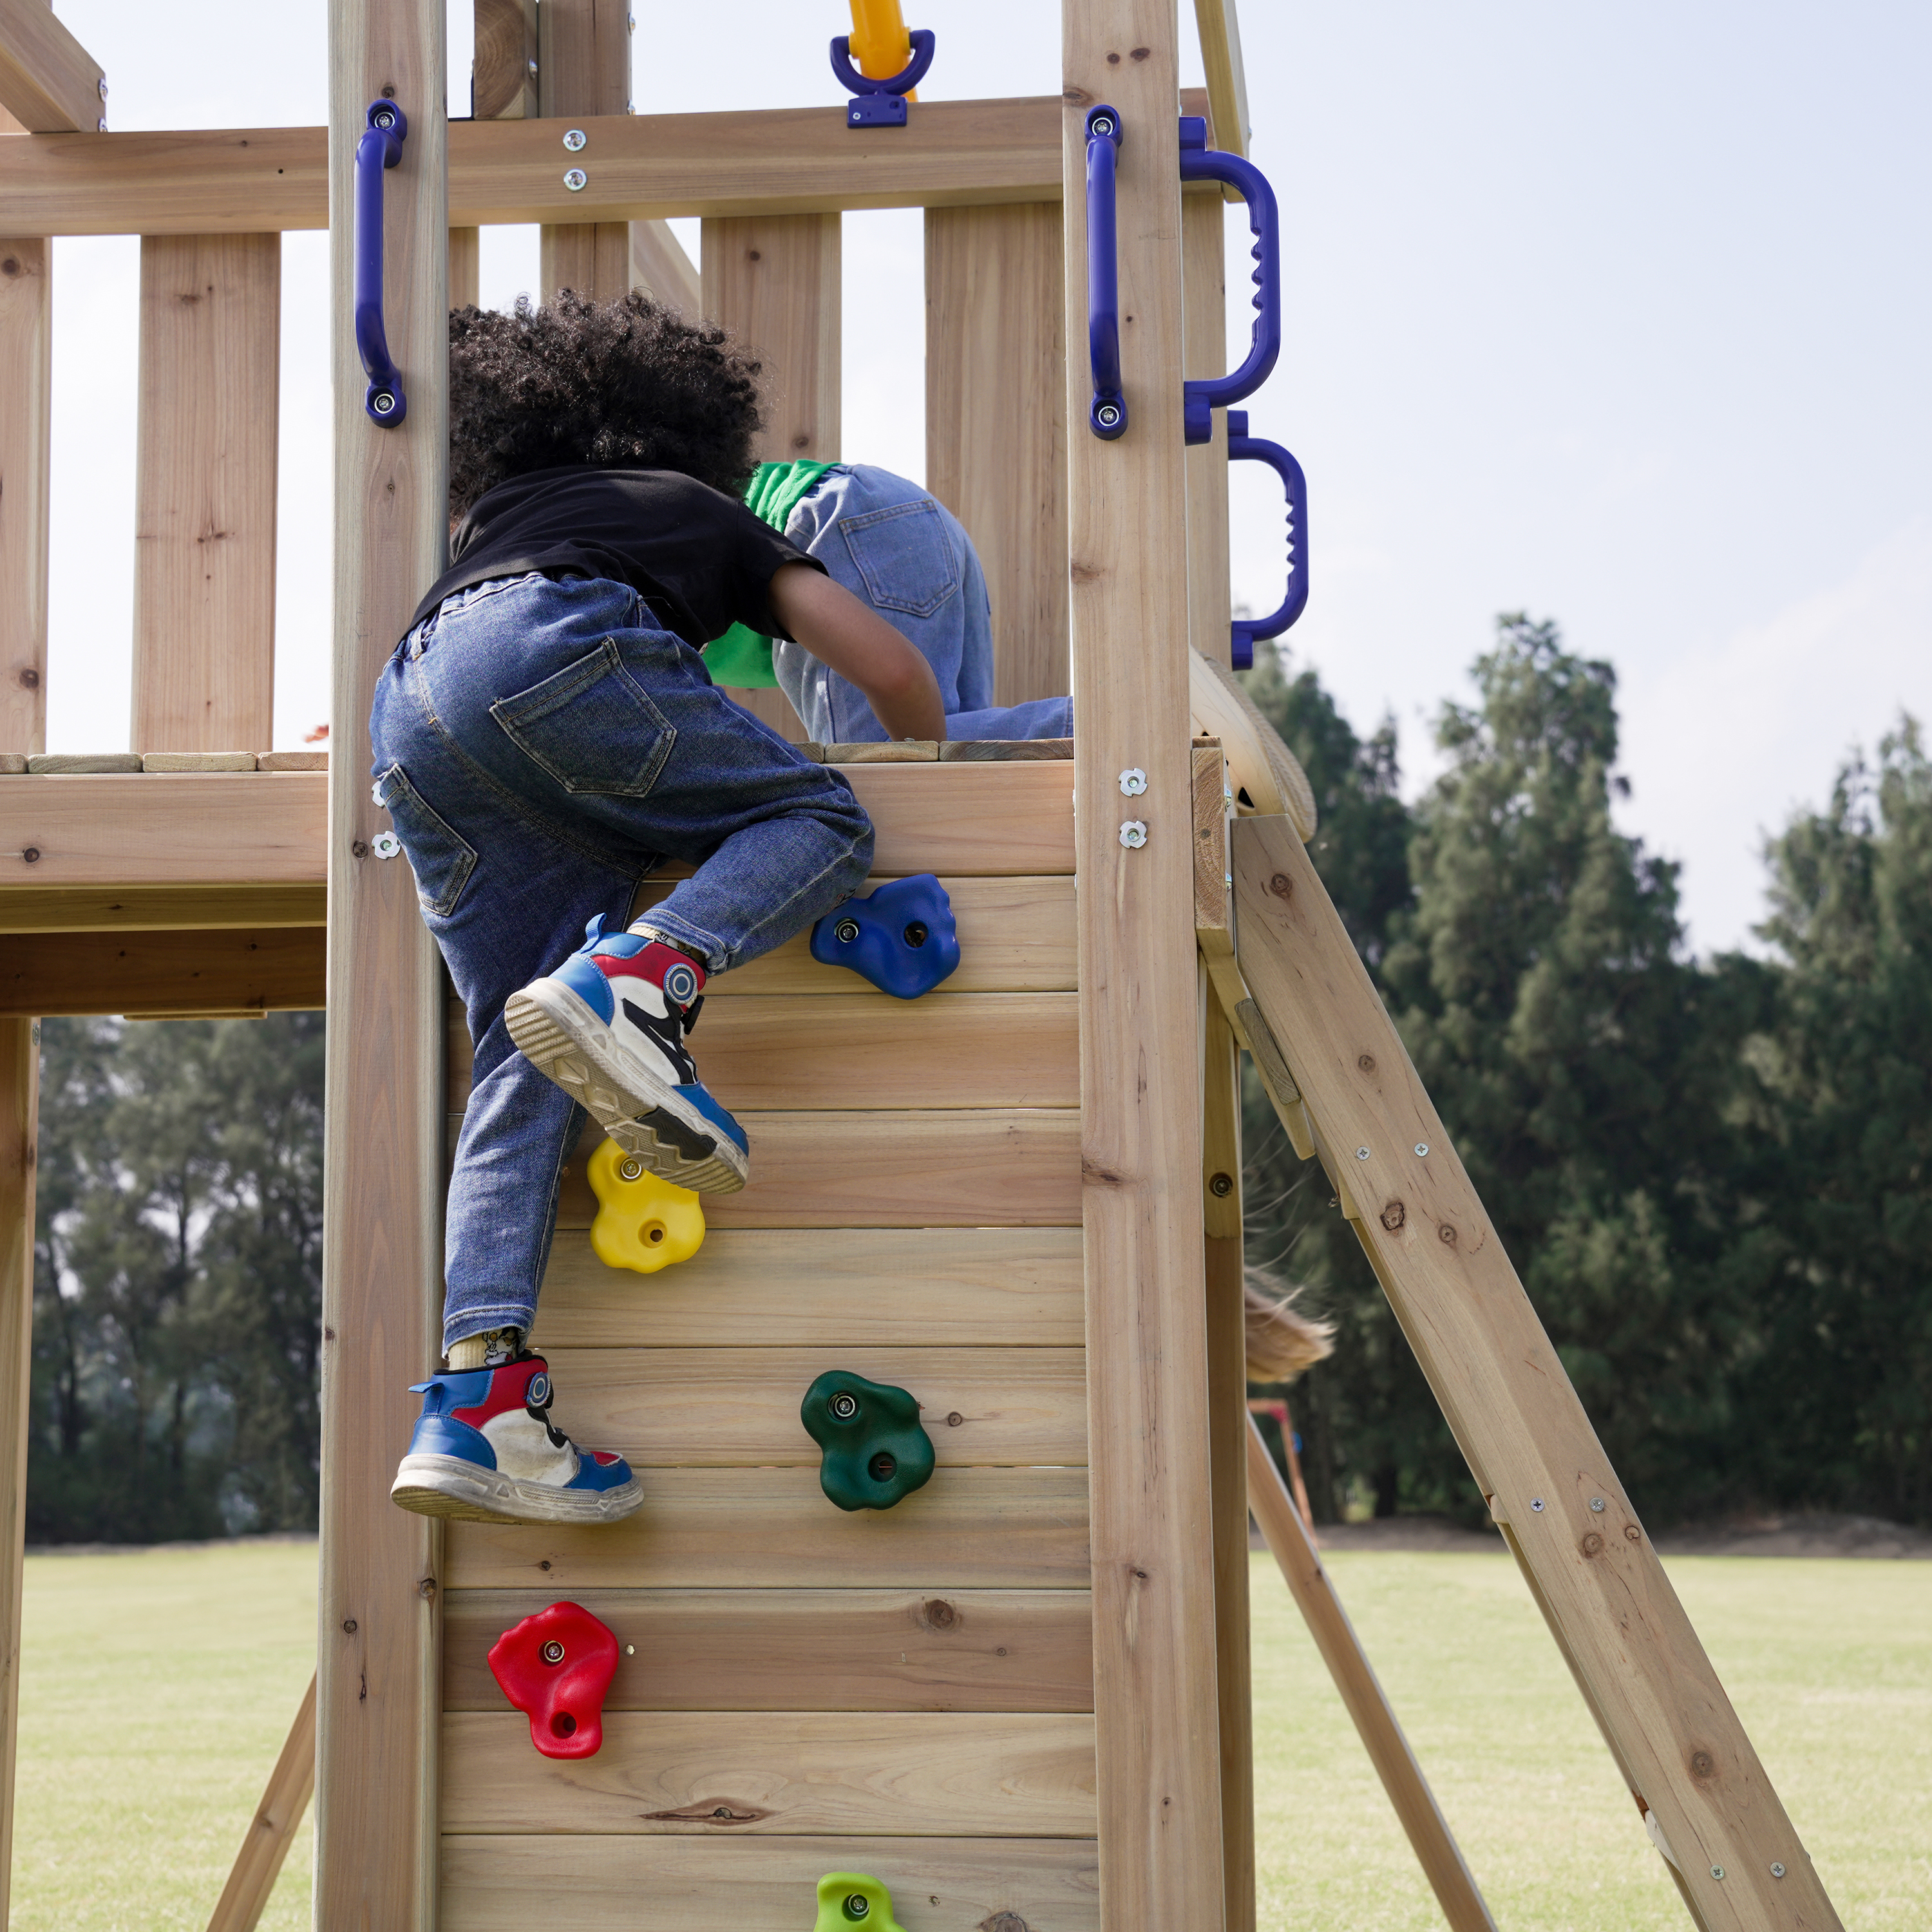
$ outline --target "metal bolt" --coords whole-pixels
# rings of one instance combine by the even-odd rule
[[[562,1662],[565,1654],[565,1647],[560,1641],[554,1639],[544,1642],[540,1652],[543,1661],[553,1666]]]
[[[634,1156],[623,1160],[619,1165],[619,1174],[625,1181],[634,1182],[642,1177],[645,1171],[644,1162]]]
[[[1096,136],[1110,138],[1114,130],[1114,122],[1110,116],[1101,116],[1095,118],[1090,124],[1090,133]]]
[[[841,944],[848,944],[854,942],[860,935],[860,928],[856,921],[848,918],[838,921],[835,927],[835,937]]]
[[[568,150],[572,152],[580,152],[587,144],[587,136],[583,130],[574,128],[567,130],[562,136],[562,143]]]
[[[109,88],[107,82],[104,76],[98,82],[98,92],[100,98],[104,101],[108,98]]]
[[[626,1655],[632,1656],[635,1655],[635,1647],[634,1644],[627,1643],[625,1646],[625,1652]]]
[[[371,840],[371,849],[378,859],[391,860],[401,854],[402,848],[400,839],[393,832],[384,831],[376,834]]]
[[[1426,1157],[1430,1151],[1429,1144],[1425,1142],[1419,1142],[1414,1144],[1414,1151],[1417,1157]]]
[[[1360,1147],[1355,1151],[1355,1158],[1359,1161],[1366,1162],[1370,1157],[1370,1150],[1366,1147]]]
[[[1096,411],[1096,419],[1102,428],[1111,428],[1114,427],[1120,422],[1121,412],[1118,406],[1110,404],[1104,404]]]
[[[1225,1198],[1232,1193],[1234,1185],[1232,1177],[1225,1172],[1216,1172],[1210,1178],[1209,1191],[1216,1198]]]
[[[842,1391],[832,1397],[829,1406],[832,1414],[837,1419],[842,1420],[849,1420],[856,1415],[858,1408],[856,1399],[848,1391]]]
[[[108,131],[108,124],[105,117],[101,117],[98,119],[97,130],[104,134]]]
[[[1714,1864],[1711,1868],[1711,1874],[1714,1880],[1722,1881],[1726,1876],[1725,1869],[1721,1865]]]
[[[1532,1498],[1530,1504],[1532,1512],[1542,1513],[1546,1507],[1544,1499],[1538,1497]]]
[[[636,28],[636,20],[634,14],[627,14],[626,20],[627,30],[634,33]]]
[[[1782,1862],[1773,1862],[1769,1868],[1771,1874],[1774,1878],[1780,1879],[1785,1875],[1786,1869]]]
[[[538,62],[533,58],[526,61],[528,75],[533,79],[538,76],[539,71]]]
[[[1589,1506],[1593,1513],[1600,1514],[1605,1510],[1606,1504],[1604,1499],[1599,1498],[1594,1498],[1591,1500]]]
[[[384,108],[378,110],[373,117],[373,124],[380,130],[393,130],[397,124],[397,116],[394,108]]]
[[[583,170],[574,167],[566,171],[563,177],[564,184],[568,190],[574,193],[581,191],[587,184],[587,176]]]
[[[393,394],[386,391],[378,393],[372,400],[373,406],[378,416],[386,416],[392,413],[397,406],[396,399]]]
[[[1122,822],[1119,833],[1119,840],[1123,847],[1130,849],[1137,849],[1144,846],[1147,841],[1148,829],[1144,823],[1136,819]]]
[[[869,1903],[862,1894],[854,1894],[848,1895],[844,1902],[844,1911],[849,1918],[856,1920],[864,1918],[869,1913]]]
[[[1119,788],[1123,795],[1133,796],[1144,794],[1148,788],[1147,774],[1139,768],[1128,768],[1119,774]]]

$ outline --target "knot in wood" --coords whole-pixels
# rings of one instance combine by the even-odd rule
[[[928,1628],[936,1630],[947,1630],[954,1627],[958,1620],[958,1612],[955,1606],[944,1599],[935,1598],[926,1600],[922,1606],[922,1618]]]
[[[1270,878],[1268,889],[1271,894],[1285,901],[1292,898],[1294,883],[1289,876],[1283,873],[1276,873]]]
[[[1586,1534],[1582,1540],[1581,1546],[1582,1552],[1586,1558],[1593,1558],[1601,1553],[1604,1546],[1604,1540],[1600,1534],[1593,1531]]]
[[[1642,1539],[1642,1532],[1637,1526],[1633,1524],[1626,1526],[1623,1533],[1626,1539],[1634,1544],[1640,1542]]]
[[[1031,1932],[1027,1923],[1018,1914],[1009,1911],[1001,1911],[981,1922],[976,1932]]]
[[[1707,1750],[1700,1749],[1691,1753],[1689,1760],[1689,1768],[1694,1778],[1701,1781],[1708,1780],[1715,1776],[1717,1768],[1714,1756]]]
[[[1445,1223],[1438,1227],[1438,1239],[1444,1244],[1454,1246],[1456,1244],[1458,1238],[1456,1231],[1454,1226]]]
[[[1376,1070],[1376,1063],[1372,1054],[1364,1052],[1358,1057],[1357,1064],[1359,1070],[1365,1073],[1372,1073]]]
[[[1406,1223],[1406,1205],[1400,1199],[1394,1199],[1386,1204],[1379,1216],[1382,1226],[1390,1233],[1400,1230]]]

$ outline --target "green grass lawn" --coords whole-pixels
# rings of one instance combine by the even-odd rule
[[[28,1560],[12,1926],[19,1932],[125,1932],[204,1924],[312,1667],[316,1614],[314,1545],[269,1544]],[[1329,1558],[1339,1588],[1500,1924],[1509,1932],[1642,1932],[1688,1923],[1514,1568],[1504,1556],[1340,1552]],[[1932,1564],[1676,1558],[1672,1574],[1852,1932],[1914,1932],[1932,1923]],[[1408,1932],[1442,1922],[1269,1558],[1256,1556],[1254,1582],[1261,1922],[1266,1931]],[[304,1828],[263,1924],[282,1932],[308,1926],[310,1837]]]

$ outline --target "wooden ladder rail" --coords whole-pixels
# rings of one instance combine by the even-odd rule
[[[313,1675],[208,1924],[208,1932],[255,1932],[313,1794],[315,1783],[316,1684]]]

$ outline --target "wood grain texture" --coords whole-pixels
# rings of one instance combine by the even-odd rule
[[[0,237],[0,743],[10,752],[38,753],[44,748],[45,733],[50,458],[51,249],[47,241],[32,237]]]
[[[313,1793],[316,1771],[316,1685],[312,1677],[212,1916],[208,1932],[255,1932]]]
[[[268,928],[326,925],[326,887],[320,881],[305,885],[81,887],[16,886],[0,888],[0,933]]]
[[[535,1346],[563,1348],[646,1345],[662,1348],[946,1347],[1079,1348],[1084,1345],[1080,1231],[1076,1228],[953,1228],[939,1235],[923,1228],[833,1228],[710,1232],[695,1256],[647,1279],[607,1267],[592,1253],[586,1233],[566,1229],[556,1237],[543,1286]]]
[[[1243,1436],[1247,1502],[1315,1642],[1453,1932],[1496,1932],[1493,1919],[1301,1520],[1252,1417],[1244,1412],[1238,1422]]]
[[[1217,1701],[1222,1812],[1221,1837],[1224,1915],[1229,1932],[1253,1932],[1256,1923],[1247,1484],[1244,1456],[1246,1423],[1242,1244],[1240,1235],[1204,1237],[1213,1498]]]
[[[458,1835],[445,1839],[443,1932],[504,1932],[504,1928],[566,1923],[575,1932],[692,1932],[694,1927],[731,1928],[731,1932],[795,1932],[813,1907],[814,1882],[821,1872],[861,1870],[883,1882],[916,1932],[1008,1932],[1013,1921],[1040,1932],[1100,1932],[1097,1874],[1093,1840],[803,1837],[723,1844],[697,1838],[604,1837],[572,1839]]]
[[[834,1353],[821,1346],[785,1348],[622,1347],[579,1350],[552,1347],[548,1358],[568,1401],[570,1430],[576,1438],[618,1450],[635,1467],[819,1466],[821,1451],[802,1426],[799,1406],[814,1378],[834,1366],[906,1389],[916,1398],[941,1469],[982,1466],[1082,1466],[1088,1460],[1084,1356],[1080,1348],[847,1346]]]
[[[409,388],[407,421],[385,429],[368,418],[352,327],[353,200],[331,226],[334,479],[332,772],[206,778],[140,778],[142,787],[260,785],[313,795],[327,783],[330,1025],[326,1093],[316,1923],[429,1931],[436,1924],[440,1524],[395,1509],[387,1492],[418,1407],[408,1390],[439,1359],[441,1292],[442,970],[406,866],[374,857],[369,843],[386,824],[368,784],[369,694],[424,584],[440,574],[446,554],[448,413],[445,9],[440,0],[340,0],[329,9],[332,179],[352,198],[352,155],[369,102],[391,89],[410,120],[400,164],[385,174],[385,316],[388,342]]]
[[[471,95],[471,116],[478,120],[520,119],[536,116],[539,112],[536,67],[538,53],[538,0],[472,0],[473,46]]]
[[[1654,1811],[1680,1862],[1686,1897],[1706,1928],[1829,1928],[1840,1922],[1704,1652],[1300,840],[1285,820],[1257,818],[1237,822],[1232,840],[1243,971],[1327,1144],[1371,1150],[1350,1176],[1360,1238],[1480,1488],[1492,1502],[1630,1790]]]
[[[992,602],[997,703],[1005,706],[1067,692],[1066,392],[1064,298],[1059,208],[1049,203],[928,211],[926,220],[927,485],[965,526],[980,556]]]
[[[34,1230],[40,1048],[38,1022],[25,1018],[0,1022],[0,1920],[4,1920],[10,1879],[18,1728],[29,1401],[32,1349]]]
[[[806,1834],[1090,1838],[1095,1829],[1094,1721],[1090,1715],[1036,1713],[612,1712],[605,1714],[603,1745],[594,1757],[572,1762],[545,1760],[530,1750],[530,1720],[518,1712],[454,1712],[443,1719],[446,1832],[756,1837]]]
[[[1194,919],[1197,944],[1204,954],[1232,954],[1234,944],[1232,892],[1227,866],[1227,824],[1231,812],[1226,761],[1217,740],[1196,739],[1191,749]]]
[[[131,743],[142,752],[216,751],[272,742],[281,237],[272,234],[144,237],[142,242]]]
[[[0,937],[0,1016],[31,1017],[130,1012],[153,1016],[165,1013],[319,1010],[325,1004],[326,945],[323,928],[303,926],[248,930],[149,932],[117,939],[94,932]]]
[[[875,825],[873,872],[880,876],[928,871],[938,874],[1066,874],[1074,871],[1073,815],[1074,767],[1067,763],[988,764],[941,762],[935,764],[856,766],[838,767]]]
[[[1180,191],[1169,140],[1178,90],[1177,15],[1159,0],[1089,0],[1062,15],[1071,622],[1078,820],[1084,1180],[1102,1888],[1110,1932],[1216,1931],[1222,1920],[1222,1840],[1197,1046],[1185,1017],[1196,1001],[1188,716],[1186,499],[1180,418],[1183,340]],[[1086,332],[1085,111],[1104,100],[1122,115],[1116,226],[1126,434],[1107,443],[1089,434]],[[1148,774],[1145,794],[1124,800],[1117,775],[1131,766]],[[1118,829],[1130,816],[1148,826],[1144,847],[1122,847]]]
[[[668,224],[659,219],[646,219],[629,224],[629,285],[646,290],[653,298],[692,321],[700,320],[703,312],[701,282],[698,270]]]
[[[557,175],[573,164],[594,177],[600,170],[600,142],[582,121],[626,116],[629,106],[630,50],[626,0],[544,0],[538,10],[538,95],[542,116],[569,124],[591,136],[589,146],[574,154],[558,146]],[[607,303],[626,292],[630,285],[630,234],[623,220],[594,220],[545,222],[540,236],[540,300],[548,303],[566,288],[590,300]]]
[[[1011,762],[1015,761],[1070,761],[1074,754],[1072,738],[1017,740],[950,740],[940,744],[939,755],[942,761]]]
[[[753,1178],[742,1192],[706,1198],[710,1228],[1034,1226],[1077,1225],[1079,1221],[1080,1117],[1074,1109],[752,1112],[739,1117],[750,1139]],[[596,1207],[582,1169],[596,1142],[584,1141],[567,1164],[560,1198],[559,1228],[589,1226]]]
[[[101,68],[44,0],[0,0],[0,105],[30,134],[76,130],[94,135],[106,111]]]
[[[1208,442],[1187,446],[1185,462],[1188,508],[1189,622],[1190,640],[1196,652],[1230,662],[1232,610],[1226,411],[1212,411],[1212,435]],[[1224,204],[1219,192],[1189,192],[1182,196],[1181,211],[1185,328],[1185,374],[1190,380],[1219,376],[1227,370]]]
[[[1235,0],[1195,0],[1195,13],[1204,68],[1214,145],[1221,149],[1246,155],[1249,152],[1252,133]]]
[[[641,1578],[664,1588],[1084,1588],[1089,1575],[1087,1471],[1082,1469],[945,1469],[890,1511],[844,1513],[824,1496],[815,1468],[659,1469],[647,1478],[644,1507],[619,1524],[590,1528],[454,1523],[448,1531],[446,1580],[451,1588],[550,1590],[548,1601],[582,1589],[634,1587]]]
[[[452,310],[478,305],[480,299],[480,230],[472,227],[452,227],[449,232],[449,299]]]
[[[632,1588],[581,1592],[577,1600],[616,1633],[622,1647],[605,1709],[658,1711],[934,1710],[1091,1712],[1093,1699],[1090,1602],[1085,1590],[814,1590],[783,1588],[754,1591]],[[499,1635],[553,1600],[544,1590],[452,1592],[445,1601],[445,1710],[509,1710],[486,1658]]]

